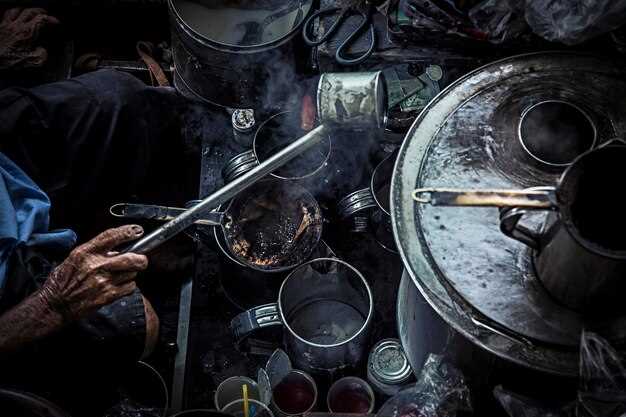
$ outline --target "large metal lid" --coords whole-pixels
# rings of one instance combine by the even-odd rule
[[[299,27],[311,9],[312,0],[268,0],[258,1],[236,0],[171,0],[172,7],[179,17],[197,36],[225,46],[236,47],[255,47],[270,44],[278,41]]]
[[[419,187],[476,188],[521,188],[554,184],[562,168],[542,164],[526,153],[519,139],[518,128],[523,112],[537,103],[548,100],[561,100],[580,108],[591,119],[597,132],[597,144],[626,132],[626,86],[624,74],[613,61],[587,55],[554,52],[517,56],[490,64],[471,73],[454,83],[433,100],[417,119],[407,135],[399,154],[392,182],[391,204],[395,239],[406,268],[429,302],[451,325],[483,347],[501,356],[531,367],[561,374],[576,372],[575,361],[582,321],[579,315],[556,304],[543,289],[533,271],[530,250],[499,232],[498,209],[488,208],[437,207],[415,204],[411,197],[412,190]],[[607,322],[605,330],[621,339],[624,317]],[[530,227],[539,228],[543,220],[543,213],[530,216]]]

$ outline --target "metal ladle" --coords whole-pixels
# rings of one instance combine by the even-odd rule
[[[382,128],[385,117],[385,90],[382,72],[372,73],[357,73],[323,74],[318,85],[318,113],[322,124],[246,173],[230,182],[204,199],[195,206],[174,218],[167,223],[120,251],[121,252],[147,253],[183,231],[197,221],[202,220],[208,212],[225,203],[241,192],[304,152],[327,138],[330,130],[329,126],[336,124],[363,130],[375,127]]]

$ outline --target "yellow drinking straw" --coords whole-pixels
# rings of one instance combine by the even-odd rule
[[[249,405],[248,392],[248,388],[246,384],[244,384],[243,386],[242,384],[243,396],[243,397],[244,417],[249,417]]]

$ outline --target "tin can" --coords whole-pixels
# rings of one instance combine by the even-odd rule
[[[376,344],[372,349],[368,359],[367,376],[368,380],[376,390],[385,395],[394,395],[412,378],[412,370],[399,340],[395,339],[384,339]]]
[[[250,109],[235,109],[232,113],[231,119],[233,130],[233,135],[236,142],[241,145],[246,147],[252,145],[253,133],[256,123],[254,115],[254,110]]]

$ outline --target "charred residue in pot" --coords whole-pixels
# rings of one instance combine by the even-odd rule
[[[233,207],[233,211],[225,226],[225,232],[232,244],[231,249],[234,255],[262,268],[266,268],[294,265],[306,259],[310,254],[318,240],[321,231],[322,217],[318,207],[313,205],[308,194],[304,194],[299,190],[293,190],[288,187],[277,187],[260,187],[258,193],[254,193]]]

